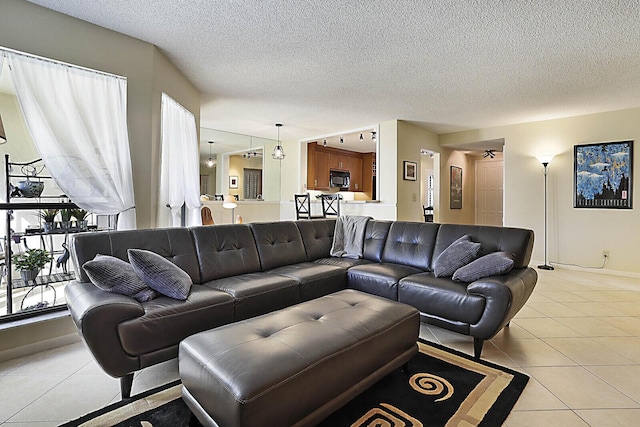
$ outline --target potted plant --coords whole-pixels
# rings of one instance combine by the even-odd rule
[[[24,253],[13,255],[12,260],[13,264],[17,270],[19,270],[22,278],[24,282],[33,281],[39,273],[41,269],[47,265],[52,259],[48,252],[42,249],[29,249]]]
[[[60,211],[61,223],[61,227],[64,231],[65,230],[70,228],[70,223],[72,215],[71,213],[71,209],[61,209]]]
[[[54,225],[55,218],[57,214],[58,210],[56,209],[44,209],[39,212],[40,216],[44,222],[44,230],[46,234],[54,230],[55,226]]]
[[[71,209],[71,216],[75,219],[77,223],[77,227],[81,230],[86,230],[88,221],[86,219],[89,213],[89,212],[81,208]]]

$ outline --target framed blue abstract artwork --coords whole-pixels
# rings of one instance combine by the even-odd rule
[[[633,141],[612,142],[578,145],[574,145],[574,208],[583,208],[632,209],[632,203]]]

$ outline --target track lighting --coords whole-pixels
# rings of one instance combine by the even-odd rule
[[[343,137],[340,137],[340,144],[343,144],[344,142],[344,141]]]
[[[361,133],[359,138],[361,142],[362,140],[363,142],[363,134]]]

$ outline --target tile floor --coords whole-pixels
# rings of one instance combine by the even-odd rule
[[[554,271],[539,271],[540,279],[537,288],[527,304],[511,323],[511,327],[502,331],[484,347],[483,358],[528,374],[531,378],[524,392],[505,424],[510,427],[561,426],[628,426],[640,424],[640,303],[640,279],[620,277],[558,269]],[[54,426],[99,408],[119,399],[119,382],[104,374],[80,342],[63,347],[0,363],[0,424],[7,427],[38,426]],[[134,381],[133,394],[177,379],[177,362],[171,361],[140,371]],[[472,354],[472,339],[424,324],[421,337]]]

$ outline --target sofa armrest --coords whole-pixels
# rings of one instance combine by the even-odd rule
[[[489,339],[502,329],[524,305],[533,291],[537,282],[537,272],[533,269],[527,266],[526,268],[514,269],[506,275],[494,276],[483,278],[469,284],[467,288],[467,293],[484,297],[486,301],[484,313],[477,323],[470,325],[470,334],[481,339]]]
[[[126,354],[122,347],[118,334],[118,325],[124,321],[142,316],[146,312],[141,304],[132,298],[127,296],[104,291],[89,282],[72,281],[65,287],[65,296],[71,316],[79,332],[100,366],[111,376],[120,377],[140,368],[138,357]]]

